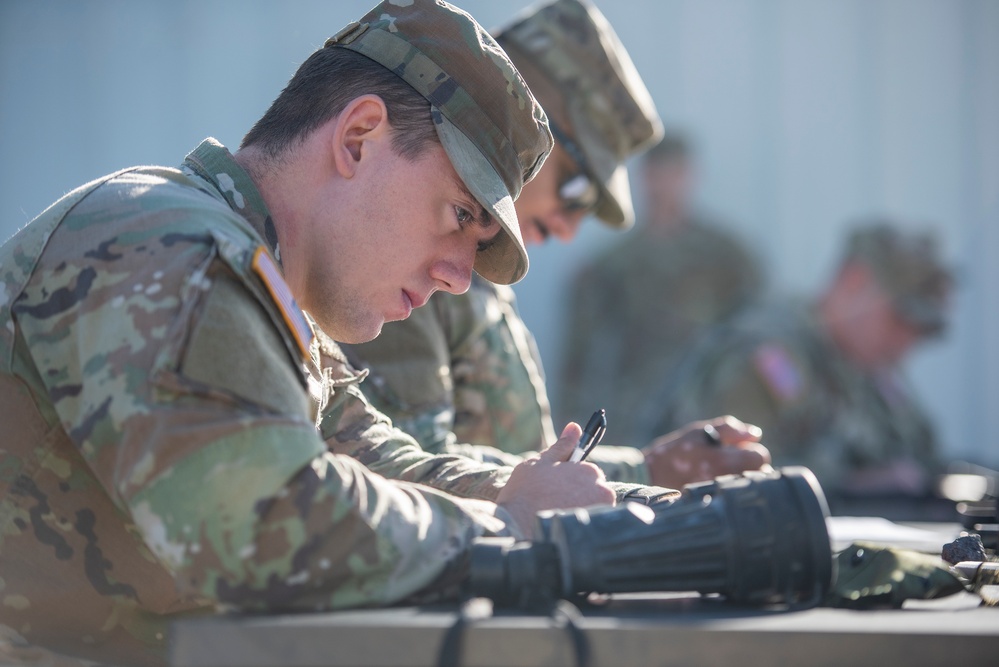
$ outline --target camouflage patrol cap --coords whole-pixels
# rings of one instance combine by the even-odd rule
[[[579,146],[589,176],[596,180],[601,193],[593,213],[611,227],[628,228],[634,223],[634,212],[624,160],[659,140],[662,135],[662,124],[651,96],[624,47],[604,15],[589,0],[558,0],[526,10],[510,24],[494,32],[497,40],[521,69],[532,86],[538,86],[530,75],[537,70],[559,93],[570,127],[557,128]],[[556,114],[544,99],[550,118]]]
[[[942,332],[946,323],[947,300],[953,280],[952,274],[939,255],[939,249],[936,237],[929,233],[903,231],[886,222],[877,222],[855,228],[849,237],[845,260],[862,262],[871,268],[881,286],[891,297],[900,315],[927,335],[936,335]]]
[[[539,170],[554,144],[544,112],[511,62],[494,40],[469,14],[440,0],[386,0],[327,40],[325,46],[345,48],[358,52],[397,74],[431,103],[431,116],[444,149],[459,176],[477,201],[498,220],[505,233],[476,257],[475,270],[490,281],[507,285],[521,279],[528,271],[528,261],[513,203],[524,185]]]

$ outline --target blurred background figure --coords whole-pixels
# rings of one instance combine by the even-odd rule
[[[765,282],[758,261],[733,233],[711,220],[694,206],[695,165],[689,141],[679,132],[671,132],[641,158],[640,181],[645,204],[644,223],[579,271],[571,287],[564,353],[560,369],[560,404],[566,420],[604,406],[609,414],[608,442],[646,442],[663,432],[651,432],[633,417],[646,411],[649,393],[668,383],[682,349],[707,327],[725,318],[759,295]]]
[[[663,412],[649,421],[663,428],[698,415],[726,412],[761,426],[775,465],[802,464],[813,469],[833,503],[856,509],[866,504],[854,500],[927,498],[934,475],[942,470],[934,430],[899,366],[918,343],[941,337],[945,327],[953,276],[941,259],[936,237],[878,221],[859,226],[849,236],[839,265],[827,287],[813,300],[788,299],[749,309],[714,329],[685,355],[676,381],[656,397]]]

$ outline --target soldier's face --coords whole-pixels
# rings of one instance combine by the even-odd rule
[[[920,339],[920,331],[900,315],[887,294],[873,283],[869,289],[857,297],[850,328],[850,348],[848,352],[854,362],[866,368],[875,369],[896,366]]]
[[[587,186],[587,178],[560,145],[556,144],[551,155],[535,178],[524,186],[515,206],[525,244],[541,244],[553,236],[564,242],[572,240],[576,235],[583,219],[595,203],[592,182]]]
[[[325,209],[317,213],[324,220],[337,220],[337,225],[325,224],[326,234],[311,241],[306,250],[308,270],[306,307],[329,335],[340,342],[355,343],[368,341],[378,335],[384,322],[406,319],[414,308],[422,306],[437,289],[460,294],[468,289],[477,249],[493,240],[502,231],[497,221],[486,218],[483,209],[465,187],[452,166],[442,146],[435,144],[414,161],[397,155],[390,144],[370,143],[346,193],[339,191],[324,200]]]

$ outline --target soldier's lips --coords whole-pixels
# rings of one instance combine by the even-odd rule
[[[430,297],[436,290],[432,290],[425,295],[419,295],[415,293],[407,292],[407,294],[414,309],[422,307],[428,302]]]
[[[418,308],[426,304],[426,303],[430,296],[423,297],[413,292],[403,289],[402,294],[403,315],[398,319],[407,319],[411,314],[413,309]]]

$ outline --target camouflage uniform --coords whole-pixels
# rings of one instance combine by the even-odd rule
[[[674,382],[655,396],[659,406],[649,418],[659,419],[656,428],[669,428],[708,414],[731,414],[761,427],[775,465],[801,464],[811,468],[827,490],[834,495],[850,471],[879,466],[898,459],[911,459],[931,473],[939,468],[933,427],[898,368],[867,371],[848,359],[824,329],[815,307],[799,301],[786,301],[747,311],[711,332],[685,355]],[[895,236],[878,227],[855,232],[848,255],[877,266],[884,276],[878,282],[895,296],[900,314],[924,328],[924,335],[939,332],[943,322],[939,280],[944,279],[938,261],[921,251],[903,259],[885,258],[888,249],[868,250],[857,246],[894,242]],[[914,267],[914,280],[897,276]]]
[[[27,642],[64,654],[121,664],[162,664],[167,626],[172,619],[230,608],[254,611],[308,611],[383,604],[455,593],[467,570],[467,547],[476,536],[516,531],[504,509],[478,498],[494,498],[510,471],[454,457],[432,457],[367,403],[358,387],[361,378],[331,340],[312,328],[282,279],[277,234],[260,192],[224,147],[208,139],[177,168],[131,168],[83,186],[56,203],[0,248],[0,419],[6,431],[0,452],[0,660],[43,658]],[[472,138],[503,143],[492,164],[451,162],[462,175],[489,168],[495,181],[511,180],[508,192],[475,192],[508,230],[496,247],[477,256],[476,267],[500,280],[516,280],[526,269],[526,259],[509,203],[552,147],[543,114],[491,40],[444,35],[442,50],[492,49],[475,82],[503,101],[487,113],[510,115],[491,126],[506,139],[470,133]],[[421,78],[434,66],[400,39],[411,26],[443,32],[482,30],[468,17],[445,5],[418,0],[398,7],[381,6],[328,43],[362,50],[387,39],[386,52],[367,52],[375,59],[404,58],[392,71]],[[437,76],[425,93],[439,134],[484,122],[467,90]],[[387,480],[368,469],[468,496],[463,499],[423,485]],[[470,139],[441,139],[447,151]]]
[[[516,311],[513,290],[473,275],[471,290],[464,295],[435,294],[426,307],[416,310],[406,321],[388,324],[379,337],[367,344],[343,346],[352,362],[373,367],[366,388],[369,398],[379,409],[392,416],[394,424],[412,434],[428,452],[461,451],[474,456],[484,455],[475,448],[457,443],[476,443],[488,446],[504,445],[504,450],[513,454],[539,450],[555,441],[542,370],[533,338]],[[502,451],[489,453],[503,459]]]
[[[515,464],[522,459],[516,455],[549,445],[556,440],[541,361],[533,337],[517,312],[513,291],[476,277],[465,295],[435,294],[427,306],[405,321],[386,324],[377,340],[361,345],[343,346],[353,364],[371,370],[369,398],[398,424],[434,451],[457,452],[483,461]],[[589,2],[560,0],[531,9],[495,36],[530,82],[542,79],[558,92],[552,100],[541,99],[550,116],[558,110],[582,151],[601,194],[594,211],[602,221],[616,227],[627,227],[634,220],[624,159],[658,139],[662,128],[649,94],[605,17]],[[587,459],[599,465],[611,480],[647,484],[650,478],[641,452],[630,447],[600,447]],[[584,420],[590,413],[575,416]]]
[[[506,529],[492,506],[466,502],[421,487],[391,484],[352,461],[328,452],[350,452],[365,461],[382,447],[393,451],[368,464],[377,470],[484,497],[493,496],[506,477],[482,465],[466,476],[469,466],[458,459],[433,460],[365,402],[357,387],[359,378],[328,338],[314,338],[292,306],[279,306],[283,289],[270,272],[273,229],[255,187],[223,148],[209,140],[190,155],[183,170],[145,169],[126,171],[59,202],[3,247],[0,394],[7,418],[0,495],[1,621],[32,640],[68,652],[130,662],[147,661],[143,646],[161,650],[168,617],[227,604],[246,609],[308,610],[393,602],[445,577],[473,536]],[[304,350],[310,355],[309,374],[300,371]]]
[[[582,269],[573,283],[559,385],[560,408],[568,414],[579,414],[599,404],[615,417],[608,427],[608,436],[620,442],[646,443],[665,431],[654,431],[638,417],[648,408],[649,394],[668,380],[683,347],[708,326],[728,316],[755,296],[761,288],[762,276],[755,259],[734,236],[711,223],[692,218],[667,237],[641,227]],[[699,413],[699,419],[721,413]]]

